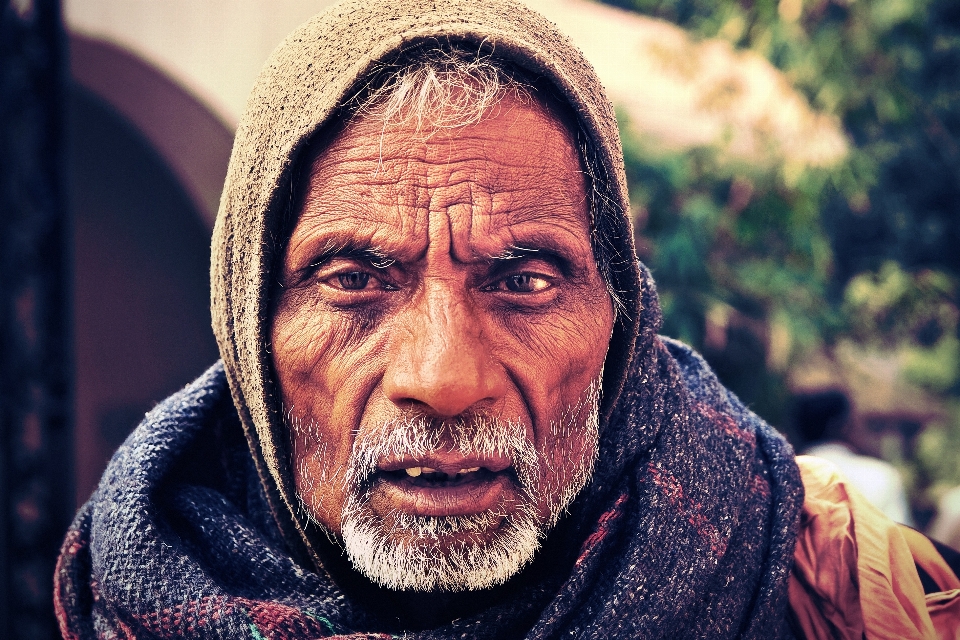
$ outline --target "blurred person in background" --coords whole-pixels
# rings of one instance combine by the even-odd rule
[[[797,433],[803,438],[805,445],[803,453],[828,460],[837,466],[847,478],[868,500],[888,517],[896,522],[910,526],[914,525],[900,472],[891,463],[869,456],[858,454],[844,437],[853,415],[851,403],[846,393],[836,388],[818,392],[798,395],[794,400],[792,420]]]
[[[947,490],[937,502],[937,513],[929,528],[929,535],[934,539],[955,549],[960,549],[960,486]]]

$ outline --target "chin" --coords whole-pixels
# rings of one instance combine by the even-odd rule
[[[487,589],[505,583],[531,562],[539,548],[544,527],[531,509],[522,509],[509,515],[493,512],[454,516],[427,516],[398,513],[392,519],[389,525],[369,508],[369,504],[360,501],[349,504],[345,510],[341,531],[345,550],[355,569],[378,585],[392,590],[425,592],[442,591],[452,592]]]

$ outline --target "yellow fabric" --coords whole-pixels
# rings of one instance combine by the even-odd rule
[[[862,638],[911,639],[960,638],[960,582],[925,537],[895,524],[868,502],[844,477],[832,463],[810,456],[801,456],[797,458],[806,493],[795,555],[795,564],[789,585],[789,601],[802,630],[809,639],[830,638],[858,640]],[[916,570],[915,554],[918,562],[944,591],[926,596]]]
[[[937,584],[940,591],[926,596],[927,609],[938,638],[960,638],[960,580],[946,564],[929,539],[918,532],[906,527],[899,527],[900,533],[905,537],[914,560]]]

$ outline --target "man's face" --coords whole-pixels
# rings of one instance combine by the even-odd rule
[[[271,330],[273,363],[290,432],[296,490],[308,515],[342,539],[356,568],[385,587],[419,590],[481,588],[505,581],[533,556],[538,540],[589,478],[596,454],[598,384],[613,324],[612,303],[595,264],[590,242],[585,184],[577,154],[566,129],[539,106],[508,98],[476,124],[452,129],[417,130],[415,123],[390,123],[368,116],[353,121],[314,162],[305,202],[286,249]]]

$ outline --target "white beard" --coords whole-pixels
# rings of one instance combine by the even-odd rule
[[[439,590],[452,591],[484,589],[505,582],[531,561],[539,547],[541,528],[527,507],[503,521],[490,540],[472,541],[468,534],[462,539],[444,544],[444,538],[456,534],[483,533],[499,523],[500,518],[485,513],[463,516],[427,517],[402,514],[393,526],[386,526],[382,520],[373,515],[364,503],[354,503],[352,497],[341,527],[344,543],[349,558],[357,570],[377,584],[390,589],[427,592]]]
[[[540,465],[551,463],[541,459],[534,447],[526,438],[524,425],[479,416],[443,424],[439,428],[428,418],[416,417],[391,421],[354,442],[347,478],[349,496],[342,512],[341,532],[346,552],[355,569],[380,586],[395,590],[432,591],[480,590],[505,583],[533,560],[542,540],[591,478],[598,451],[599,429],[599,380],[586,390],[578,403],[550,424],[551,438],[583,437],[583,455],[568,461],[571,466],[567,483],[549,487],[535,487]],[[521,487],[519,502],[509,513],[486,512],[472,515],[434,517],[395,513],[388,521],[373,511],[365,484],[385,456],[417,458],[449,444],[463,454],[509,455]],[[545,519],[536,512],[543,497],[550,512]]]

